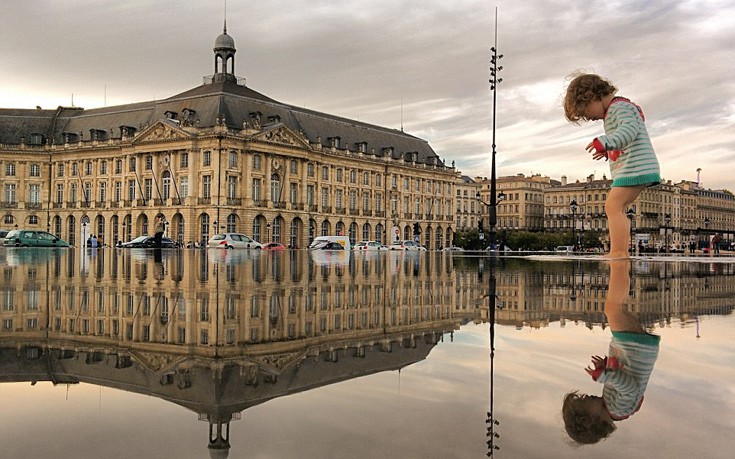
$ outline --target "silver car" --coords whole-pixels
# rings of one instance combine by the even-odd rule
[[[209,248],[238,249],[262,249],[264,245],[243,234],[237,233],[224,233],[222,234],[217,234],[208,240],[207,244]]]

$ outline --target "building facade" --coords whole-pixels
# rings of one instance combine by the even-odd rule
[[[152,232],[152,223],[158,216],[167,220],[167,235],[181,242],[203,241],[219,232],[243,232],[257,239],[304,247],[317,235],[344,234],[355,240],[411,239],[417,224],[422,244],[437,249],[453,239],[456,171],[443,163],[426,141],[402,132],[283,104],[247,87],[234,73],[235,42],[225,31],[215,42],[215,74],[206,78],[203,85],[162,100],[87,110],[75,107],[60,107],[55,110],[0,109],[0,172],[3,178],[1,229],[26,228],[45,229],[77,246],[89,234],[99,235],[108,245]]]

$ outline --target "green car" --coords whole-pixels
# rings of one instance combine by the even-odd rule
[[[6,235],[3,244],[4,246],[27,247],[69,247],[68,243],[52,234],[44,231],[28,230],[13,230]]]

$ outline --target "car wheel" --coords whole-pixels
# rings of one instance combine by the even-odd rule
[[[229,250],[233,249],[234,247],[231,245],[226,245],[225,248]]]

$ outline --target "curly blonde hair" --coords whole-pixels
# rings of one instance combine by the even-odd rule
[[[596,74],[583,74],[576,74],[568,85],[564,102],[564,106],[565,116],[568,121],[574,124],[579,124],[580,121],[590,121],[584,114],[584,111],[588,103],[595,100],[600,100],[605,96],[617,93],[617,88],[608,81]]]
[[[594,396],[580,394],[576,391],[566,394],[564,400],[562,410],[562,414],[565,425],[565,429],[570,438],[579,444],[594,444],[607,437],[616,429],[615,425],[604,421],[595,417],[591,417],[582,406],[582,402],[586,399]]]

